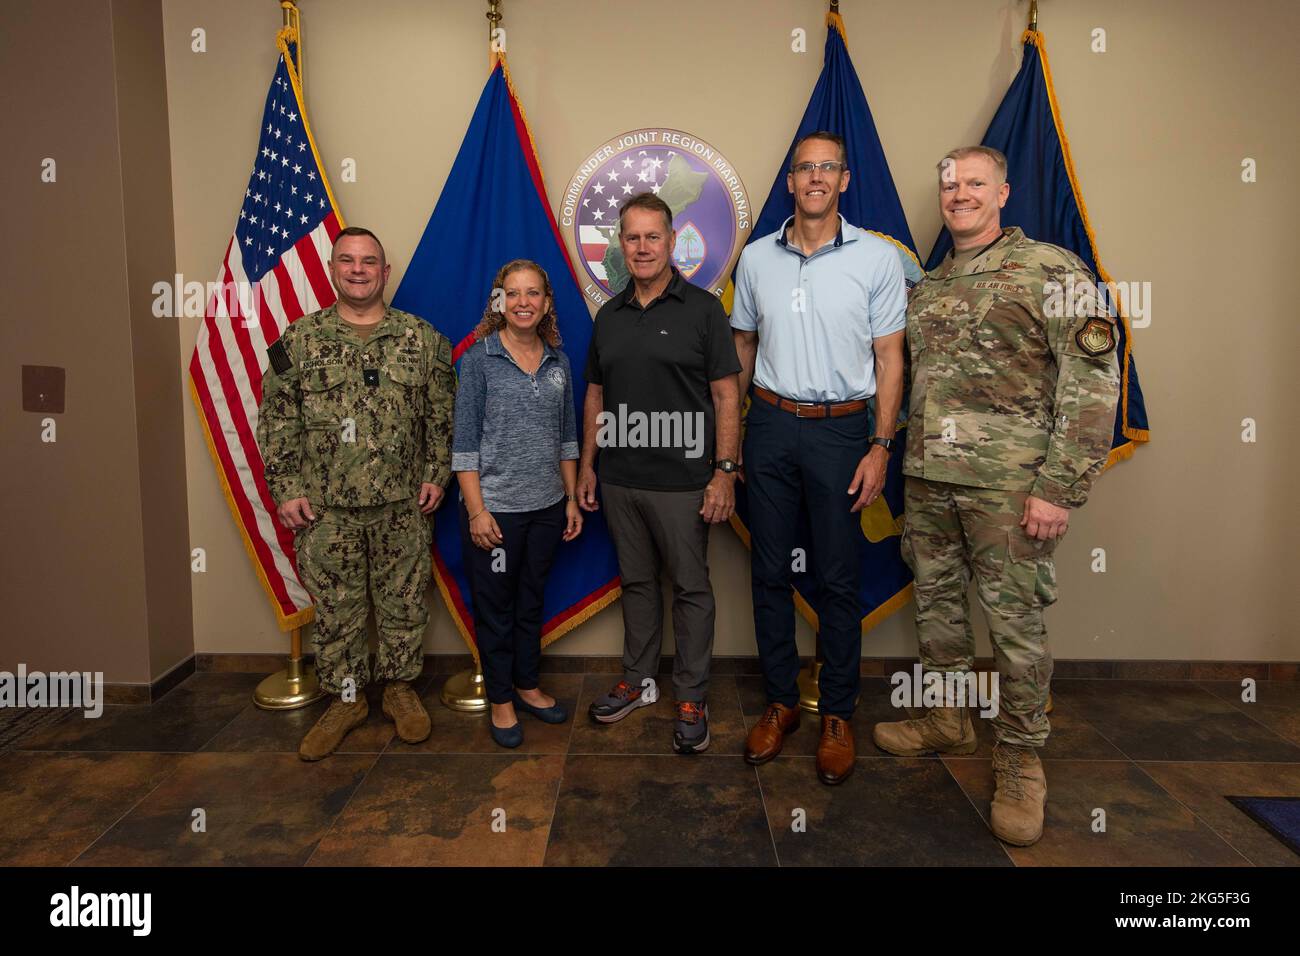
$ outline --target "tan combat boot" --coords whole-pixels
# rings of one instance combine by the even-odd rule
[[[351,703],[345,702],[336,695],[325,712],[302,740],[299,750],[300,757],[306,761],[318,761],[334,752],[348,733],[365,722],[368,716],[369,708],[364,696]]]
[[[407,744],[417,744],[428,738],[431,732],[431,720],[419,698],[407,681],[389,681],[383,691],[382,710],[384,715],[395,723],[398,736]]]
[[[990,824],[993,834],[1005,842],[1019,846],[1028,846],[1038,841],[1042,834],[1047,791],[1044,770],[1035,748],[998,742],[993,749],[993,765],[995,776],[995,791],[992,802]]]
[[[967,706],[930,707],[922,718],[876,724],[873,729],[873,740],[880,749],[898,756],[917,756],[933,752],[968,756],[977,749],[978,743]]]

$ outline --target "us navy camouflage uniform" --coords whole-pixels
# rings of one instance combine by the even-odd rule
[[[350,676],[358,690],[369,681],[366,641],[367,594],[373,595],[379,642],[374,677],[384,680],[414,680],[420,673],[427,612],[423,594],[430,575],[432,533],[429,519],[419,511],[417,498],[422,482],[445,486],[449,480],[454,390],[450,341],[421,319],[391,308],[365,341],[331,307],[296,320],[268,352],[272,363],[265,376],[257,435],[269,488],[277,503],[305,496],[317,519],[294,537],[300,578],[317,603],[313,640],[318,678],[326,692],[339,693]]]
[[[966,595],[972,574],[987,617],[999,675],[1000,704],[994,724],[997,739],[1020,746],[1042,746],[1051,730],[1045,711],[1053,665],[1041,614],[1057,599],[1053,542],[1031,539],[1019,524],[1029,494],[1067,508],[1082,507],[1111,447],[1119,385],[1114,321],[1097,296],[1094,277],[1074,254],[1055,246],[1028,240],[1019,228],[1005,228],[1001,239],[958,268],[950,255],[913,290],[906,314],[913,373],[905,461],[905,526],[901,551],[915,574],[916,621],[922,665],[927,671],[971,671],[975,649]]]

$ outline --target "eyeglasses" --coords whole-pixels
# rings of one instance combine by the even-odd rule
[[[796,174],[806,176],[811,175],[815,169],[819,169],[824,173],[831,174],[840,172],[847,168],[845,164],[838,161],[824,161],[826,162],[816,163],[806,162],[797,164],[792,167],[792,171]]]

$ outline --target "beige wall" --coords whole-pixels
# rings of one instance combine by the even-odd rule
[[[4,5],[0,75],[10,169],[0,183],[0,205],[7,221],[0,247],[10,280],[0,320],[0,392],[7,403],[0,424],[5,460],[0,496],[3,519],[0,571],[6,614],[0,634],[0,668],[102,670],[110,683],[147,683],[193,654],[182,414],[176,359],[179,343],[176,323],[151,316],[149,286],[174,268],[166,90],[159,0],[102,0],[62,6],[28,0]],[[41,442],[41,414],[21,411],[20,374],[25,363],[66,368],[66,412],[55,416],[56,442]],[[47,156],[57,161],[55,182],[40,182],[41,164]]]
[[[1283,253],[1291,244],[1290,160],[1298,149],[1293,95],[1300,79],[1291,38],[1300,27],[1300,10],[1290,0],[1048,3],[1042,15],[1061,105],[1105,263],[1115,278],[1153,283],[1153,322],[1133,335],[1156,440],[1104,478],[1058,553],[1062,599],[1049,617],[1055,652],[1061,658],[1291,659],[1300,657],[1291,548],[1300,528],[1284,482],[1297,471],[1294,379],[1286,374],[1300,344]],[[732,158],[759,205],[820,70],[824,3],[819,0],[665,0],[653,5],[582,0],[508,0],[503,4],[512,72],[537,138],[552,201],[589,148],[626,129],[663,124],[695,132]],[[310,118],[346,220],[378,229],[391,252],[395,286],[430,214],[486,75],[484,4],[462,0],[303,0]],[[933,164],[950,146],[978,140],[1017,67],[1025,2],[954,0],[908,3],[846,1],[849,43],[922,256],[940,225],[933,197]],[[249,170],[280,14],[268,0],[163,0],[177,265],[188,279],[214,277]],[[285,647],[226,509],[192,409],[183,409],[190,538],[209,552],[208,572],[193,579],[194,643],[199,652],[274,651]],[[753,653],[746,554],[730,530],[718,529],[710,551],[719,603],[717,653]],[[621,646],[617,609],[604,612],[554,646],[554,653],[612,654]],[[906,609],[867,637],[868,655],[912,654],[915,639]],[[461,644],[438,600],[426,644],[431,651],[457,651]],[[181,376],[194,342],[195,322],[183,320],[174,371]],[[1240,162],[1249,155],[1259,163],[1259,183],[1240,182]],[[346,156],[357,160],[358,182],[341,183],[338,166]],[[1243,417],[1258,421],[1257,444],[1238,440]],[[1091,550],[1106,548],[1108,573],[1090,573]],[[1109,52],[1090,52],[1090,31],[1106,28]],[[791,30],[807,30],[809,52],[791,53]],[[190,52],[191,29],[206,29],[207,53]]]

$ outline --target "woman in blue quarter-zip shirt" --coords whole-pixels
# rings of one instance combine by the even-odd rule
[[[461,491],[460,519],[465,563],[474,609],[477,643],[490,705],[489,726],[493,739],[503,747],[517,747],[524,738],[516,713],[521,710],[551,724],[567,721],[567,712],[539,688],[540,646],[545,582],[559,543],[577,538],[584,520],[574,498],[579,454],[570,362],[560,348],[552,287],[544,269],[530,260],[515,260],[500,268],[482,321],[475,330],[477,341],[461,359],[456,405],[452,463]]]

